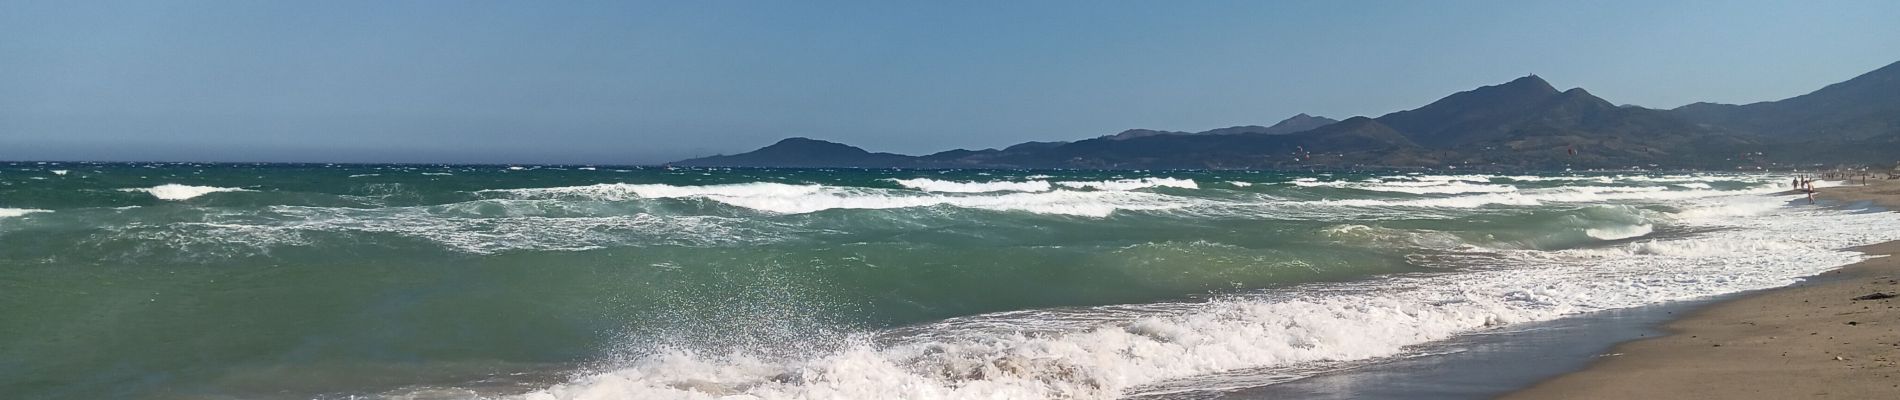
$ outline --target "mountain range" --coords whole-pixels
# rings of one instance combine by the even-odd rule
[[[1195,132],[1138,129],[1072,142],[1028,142],[1001,149],[953,150],[919,156],[871,152],[844,144],[795,136],[752,152],[683,160],[672,165],[754,167],[1187,169],[1392,168],[1421,167],[1532,168],[1746,168],[1796,164],[1889,163],[1900,157],[1900,62],[1864,74],[1790,99],[1741,105],[1698,103],[1667,110],[1615,105],[1580,88],[1560,91],[1536,75],[1456,93],[1420,107],[1373,117],[1358,116],[1339,120],[1300,114],[1270,126],[1249,125]]]

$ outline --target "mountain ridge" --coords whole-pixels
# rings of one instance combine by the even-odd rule
[[[1425,167],[1492,166],[1508,168],[1607,168],[1664,165],[1687,168],[1746,168],[1804,161],[1826,154],[1835,162],[1889,162],[1900,153],[1900,61],[1794,98],[1741,105],[1697,103],[1669,110],[1617,105],[1580,87],[1560,91],[1535,74],[1451,94],[1427,104],[1374,117],[1356,116],[1339,121],[1301,113],[1270,126],[1246,125],[1195,132],[1138,129],[1072,142],[1027,142],[999,149],[945,151],[922,156],[876,153],[843,144],[804,138],[787,139],[752,152],[683,160],[675,165],[775,167],[1031,168],[1126,169],[1158,168],[1255,169],[1334,167]]]

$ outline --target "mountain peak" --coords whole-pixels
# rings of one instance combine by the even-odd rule
[[[1468,131],[1457,126],[1483,120],[1524,113],[1560,93],[1545,80],[1535,75],[1527,75],[1502,84],[1492,85],[1456,93],[1416,109],[1396,112],[1377,118],[1379,122],[1403,133],[1424,144],[1450,144],[1462,141]]]
[[[1865,138],[1900,132],[1900,90],[1900,62],[1895,62],[1844,81],[1832,84],[1806,94],[1786,99],[1739,105],[1696,103],[1674,109],[1671,113],[1699,124],[1778,138],[1799,138],[1819,135],[1837,138]]]
[[[1113,135],[1102,136],[1101,139],[1114,140],[1123,140],[1160,135],[1181,134],[1185,134],[1185,132],[1178,132],[1136,128],[1138,129],[1129,129]]]
[[[817,151],[851,153],[869,153],[861,148],[840,143],[803,137],[790,137],[779,141],[760,150],[763,151],[767,150],[793,152],[806,152]]]
[[[1500,85],[1488,86],[1484,88],[1513,88],[1532,92],[1551,93],[1558,93],[1557,89],[1547,81],[1535,74],[1531,74],[1523,77],[1518,78]]]
[[[790,137],[754,151],[740,154],[707,157],[679,161],[676,165],[693,166],[791,167],[870,167],[905,166],[911,162],[908,156],[886,153],[873,153],[857,147],[840,143],[803,137]]]
[[[1285,134],[1296,133],[1310,130],[1339,122],[1340,121],[1324,117],[1316,117],[1305,113],[1301,113],[1279,122],[1259,132],[1263,134]]]

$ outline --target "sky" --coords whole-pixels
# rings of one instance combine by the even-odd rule
[[[1562,89],[1580,86],[1615,103],[1668,108],[1699,101],[1745,103],[1793,97],[1900,60],[1900,1],[948,1],[558,1],[0,1],[0,160],[385,162],[638,164],[747,151],[793,136],[833,140],[877,151],[922,154],[954,148],[992,148],[1027,141],[1074,140],[1138,128],[1194,131],[1238,125],[1267,125],[1299,112],[1331,117],[1374,116],[1422,105],[1455,92],[1535,73]]]

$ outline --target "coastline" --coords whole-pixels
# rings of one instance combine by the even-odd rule
[[[1662,326],[1669,335],[1619,344],[1582,370],[1560,375],[1506,395],[1504,399],[1671,398],[1780,399],[1787,398],[1900,398],[1900,322],[1900,298],[1854,300],[1860,296],[1876,293],[1900,294],[1900,257],[1900,240],[1855,248],[1878,257],[1845,266],[1787,287],[1766,290],[1713,304]],[[1870,181],[1868,185],[1821,188],[1816,198],[1839,204],[1876,206],[1900,211],[1900,181]]]

